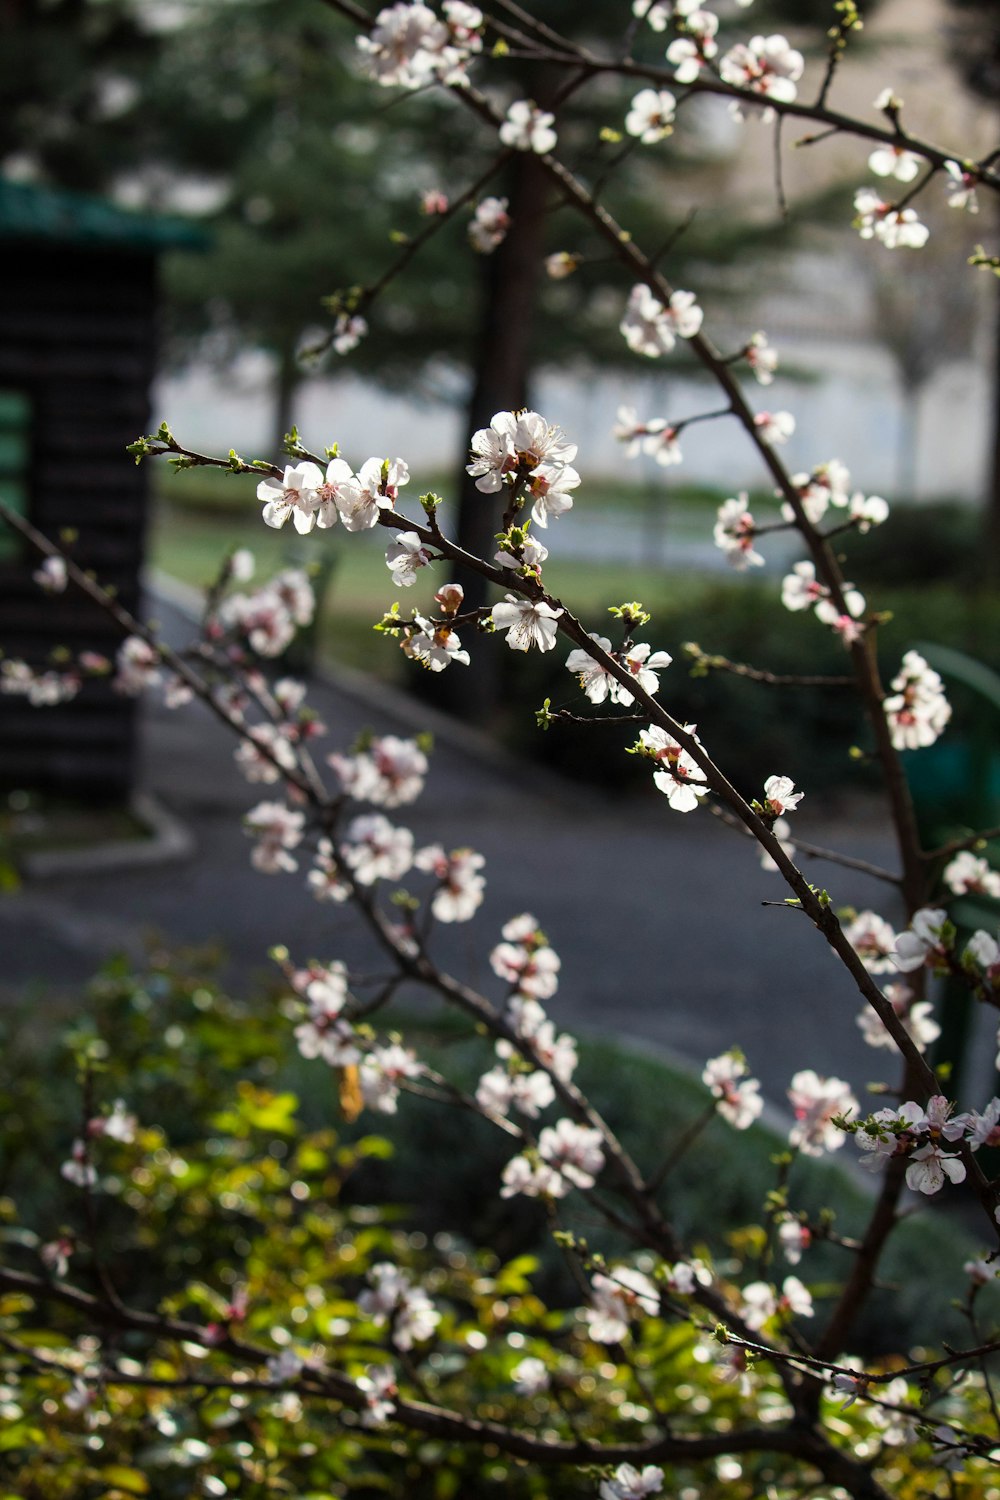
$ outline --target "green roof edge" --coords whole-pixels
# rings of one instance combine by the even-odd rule
[[[207,249],[211,237],[198,225],[180,218],[140,213],[122,208],[104,199],[36,184],[16,183],[0,179],[0,241],[37,241],[95,247],[102,246],[156,251],[176,248]]]

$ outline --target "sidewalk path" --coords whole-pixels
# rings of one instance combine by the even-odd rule
[[[534,913],[563,959],[560,991],[548,1007],[562,1025],[667,1048],[696,1067],[731,1044],[742,1046],[771,1099],[780,1103],[792,1073],[803,1066],[863,1084],[892,1070],[862,1042],[855,1018],[861,1003],[845,973],[805,918],[790,908],[760,906],[785,894],[778,876],[761,871],[754,847],[704,813],[677,815],[658,796],[638,805],[593,804],[590,793],[511,762],[473,732],[451,728],[439,735],[424,796],[394,817],[412,827],[419,841],[472,846],[486,855],[487,897],[474,922],[440,932],[434,947],[457,975],[500,995],[486,958],[504,920],[527,909]],[[143,869],[49,878],[0,899],[0,997],[8,999],[31,986],[71,995],[116,948],[140,952],[144,934],[156,933],[170,944],[223,944],[236,982],[268,969],[267,948],[283,942],[297,960],[341,958],[367,969],[373,960],[348,910],[311,899],[301,876],[264,876],[253,871],[240,817],[270,789],[248,786],[233,767],[230,736],[200,705],[170,713],[151,700],[144,719],[142,784],[192,830],[198,851],[189,861]],[[309,694],[328,727],[328,749],[346,748],[362,730],[413,734],[432,716],[400,693],[334,673]],[[867,817],[829,828],[813,821],[808,799],[795,821],[802,836],[884,865],[893,863],[889,836]],[[873,905],[893,919],[886,885],[813,861],[807,867],[839,904]],[[189,635],[180,611],[160,597],[151,610],[173,637]]]

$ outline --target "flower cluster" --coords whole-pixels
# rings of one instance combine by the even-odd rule
[[[0,662],[0,695],[25,698],[33,707],[48,707],[71,701],[82,690],[83,678],[79,670],[37,670],[21,659],[7,658]]]
[[[635,352],[650,358],[655,358],[668,354],[674,349],[677,339],[689,339],[697,335],[703,322],[703,311],[696,301],[694,293],[680,290],[673,292],[666,304],[659,301],[646,283],[638,283],[632,289],[620,326],[620,330],[629,348]]]
[[[308,626],[312,621],[315,611],[315,595],[308,577],[302,569],[290,568],[281,571],[265,584],[248,594],[240,592],[230,594],[220,603],[213,629],[222,635],[231,635],[244,640],[257,655],[271,658],[281,655],[294,637],[296,629]]]
[[[756,532],[754,518],[748,507],[748,493],[740,492],[739,496],[727,500],[719,507],[713,533],[714,543],[725,555],[729,563],[738,571],[743,571],[749,566],[760,566],[764,564],[765,558],[753,548]]]
[[[339,516],[347,530],[353,532],[370,529],[378,523],[380,512],[394,509],[399,489],[409,481],[408,466],[400,459],[369,458],[355,474],[345,460],[336,456],[328,464],[324,475],[317,464],[308,461],[286,466],[281,480],[269,477],[259,482],[257,494],[264,507],[263,520],[270,527],[281,528],[291,516],[298,533],[307,534],[315,528],[326,529],[335,525]]]
[[[468,239],[474,250],[481,254],[490,254],[503,242],[509,230],[511,221],[508,211],[509,202],[507,198],[488,197],[478,202],[468,228]]]
[[[778,1318],[785,1320],[792,1316],[812,1317],[814,1313],[812,1296],[802,1282],[794,1275],[784,1278],[780,1294],[772,1285],[762,1281],[753,1282],[743,1288],[741,1314],[743,1320],[751,1330],[758,1330],[771,1321]]]
[[[884,987],[883,994],[917,1049],[921,1053],[940,1036],[941,1028],[933,1018],[933,1004],[928,1001],[918,1001],[915,992],[903,981],[894,981]],[[872,1007],[866,1005],[856,1018],[867,1045],[877,1048],[893,1048],[896,1044]]]
[[[882,704],[890,729],[893,746],[898,750],[923,748],[934,743],[946,727],[951,717],[951,707],[945,696],[941,678],[917,651],[911,650],[904,654],[901,668],[890,684],[892,691]]]
[[[709,789],[704,773],[690,754],[669,734],[658,726],[651,725],[640,733],[638,752],[655,761],[659,768],[653,775],[654,784],[665,794],[672,809],[679,812],[687,812],[695,809]],[[693,723],[682,726],[685,732],[696,744],[700,744]]]
[[[965,1180],[966,1168],[958,1156],[945,1151],[944,1143],[954,1144],[966,1136],[974,1150],[983,1144],[990,1144],[1000,1106],[1000,1100],[993,1100],[984,1115],[952,1115],[952,1106],[944,1096],[935,1095],[927,1103],[926,1110],[914,1101],[906,1101],[897,1109],[887,1108],[878,1111],[859,1124],[856,1133],[857,1144],[862,1152],[861,1165],[871,1170],[881,1170],[892,1158],[907,1158],[906,1178],[907,1186],[926,1195],[938,1193],[946,1181],[957,1183]]]
[[[632,100],[625,122],[625,132],[644,144],[655,144],[672,133],[676,104],[675,96],[668,90],[655,90],[650,88],[640,91]]]
[[[631,1320],[638,1316],[656,1317],[660,1310],[660,1297],[656,1285],[642,1272],[625,1264],[609,1268],[609,1274],[597,1273],[592,1278],[591,1305],[584,1312],[590,1338],[599,1343],[618,1344],[626,1338]]]
[[[543,155],[553,151],[558,137],[553,127],[555,116],[540,109],[533,101],[520,100],[513,103],[508,109],[504,123],[500,126],[499,137],[503,144],[514,149]]]
[[[863,635],[864,627],[859,621],[866,607],[864,596],[850,584],[843,584],[842,593],[845,608],[843,613],[832,599],[830,589],[816,578],[814,562],[806,560],[795,564],[792,572],[783,579],[781,597],[783,605],[791,612],[812,609],[818,619],[838,633],[847,647]]]
[[[396,1348],[405,1352],[432,1336],[441,1318],[423,1287],[413,1285],[410,1275],[403,1269],[389,1262],[380,1262],[371,1267],[368,1277],[371,1286],[360,1294],[358,1301],[359,1310],[377,1327],[388,1326],[390,1340]]]
[[[533,521],[544,529],[550,518],[557,517],[573,507],[571,492],[580,484],[580,476],[571,465],[577,451],[576,445],[569,442],[561,428],[548,422],[535,411],[496,412],[487,428],[478,430],[471,440],[471,459],[466,471],[476,479],[476,488],[487,495],[507,489],[516,508],[531,500]]]
[[[607,701],[629,707],[634,701],[633,694],[599,661],[582,648],[576,648],[568,657],[565,665],[568,670],[578,676],[581,689],[592,703],[599,704]],[[615,652],[608,638],[592,633],[589,638],[603,651],[611,655],[620,666],[626,670],[644,692],[654,696],[659,690],[658,671],[667,668],[672,662],[672,656],[664,651],[654,651],[647,643],[632,643]]]
[[[345,792],[355,800],[393,808],[412,803],[420,796],[428,770],[428,758],[415,740],[386,735],[372,738],[364,748],[350,755],[331,754],[327,761],[335,771]]]
[[[338,961],[326,967],[315,965],[295,977],[297,990],[306,1000],[308,1007],[307,1017],[295,1027],[295,1038],[301,1055],[310,1060],[320,1058],[332,1067],[345,1067],[358,1063],[360,1055],[351,1028],[341,1015],[348,998],[346,967]]]
[[[747,1129],[760,1115],[763,1109],[759,1081],[750,1076],[746,1060],[738,1049],[731,1050],[707,1062],[701,1078],[717,1101],[716,1111],[737,1130]]]
[[[835,1077],[823,1077],[811,1069],[796,1072],[787,1093],[796,1121],[788,1141],[805,1155],[818,1156],[841,1147],[844,1141],[843,1131],[835,1122],[858,1110],[858,1102],[847,1083]]]
[[[625,459],[633,459],[643,452],[651,456],[661,467],[669,467],[682,462],[683,456],[678,440],[678,428],[670,425],[665,419],[657,418],[640,423],[634,408],[622,405],[618,410],[617,422],[613,429],[613,435],[617,440],[626,444]]]
[[[586,1190],[593,1187],[605,1161],[600,1129],[580,1125],[567,1118],[562,1118],[553,1126],[542,1129],[536,1149],[516,1156],[509,1161],[503,1171],[501,1196],[505,1198],[521,1194],[533,1197],[563,1198],[575,1188]]]
[[[359,35],[357,42],[370,77],[381,85],[417,89],[435,81],[451,84],[464,82],[469,56],[482,50],[482,11],[463,0],[444,0],[442,20],[422,0],[400,1],[380,11],[370,35]]]
[[[675,80],[680,84],[694,83],[718,54],[718,45],[715,39],[720,22],[714,12],[703,8],[698,0],[675,0],[672,17],[680,33],[667,47],[666,59],[674,69]],[[665,30],[667,17],[671,15],[670,8],[662,4],[655,3],[647,8],[646,20],[654,30]],[[636,0],[635,10],[640,3],[644,0]]]
[[[776,103],[792,103],[797,95],[796,84],[805,69],[803,55],[793,48],[782,34],[767,36],[753,36],[748,44],[737,44],[721,57],[718,68],[723,80],[735,87],[748,90]],[[734,115],[741,119],[746,105],[741,101],[734,101],[731,107]],[[765,123],[773,117],[773,109],[765,109],[762,118]]]
[[[854,223],[863,239],[877,238],[885,248],[923,248],[929,237],[929,231],[912,208],[898,208],[883,199],[879,193],[870,188],[860,188],[855,195],[854,204],[856,215]]]

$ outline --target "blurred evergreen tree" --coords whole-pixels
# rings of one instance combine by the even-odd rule
[[[397,256],[399,240],[419,232],[421,193],[435,187],[456,196],[486,170],[497,146],[454,99],[438,90],[415,98],[375,87],[357,75],[352,28],[319,0],[197,0],[182,6],[160,0],[6,0],[2,81],[11,84],[0,142],[4,156],[28,155],[50,181],[90,189],[127,187],[133,199],[152,209],[209,204],[214,250],[168,263],[169,332],[176,357],[208,354],[223,365],[244,348],[266,349],[276,367],[275,439],[290,427],[296,386],[307,371],[297,353],[329,324],[320,300],[336,290],[372,280]],[[483,192],[508,198],[513,228],[495,254],[478,257],[467,243],[468,214],[443,227],[373,311],[370,335],[351,356],[350,369],[408,388],[438,360],[471,373],[467,430],[486,425],[494,411],[530,404],[529,374],[543,365],[599,367],[629,359],[616,328],[626,287],[604,244],[562,210],[534,157],[516,152]],[[668,150],[600,138],[602,126],[620,132],[631,89],[598,78],[560,109],[560,149],[585,180],[593,184],[618,159],[601,192],[608,207],[647,246],[672,241],[668,268],[675,283],[695,282],[709,307],[720,295],[707,271],[788,241],[779,211],[751,224],[704,211],[688,223],[688,205],[727,196],[726,106],[721,100],[692,99],[681,112]],[[545,23],[605,51],[619,47],[632,12],[625,0],[546,0]],[[791,24],[819,50],[834,13],[832,0],[765,0],[740,28],[749,31]],[[488,550],[497,517],[463,472],[458,536],[471,550]],[[545,64],[511,59],[512,92],[548,104],[560,82]],[[547,281],[542,257],[556,249],[580,252],[585,263],[568,281]],[[635,53],[662,62],[665,39],[641,27]],[[478,332],[469,346],[470,302],[480,305]],[[476,676],[488,698],[487,673]]]
[[[997,110],[998,137],[1000,137],[1000,6],[996,0],[950,0],[956,14],[951,40],[952,60],[966,84],[974,93],[992,103]],[[985,528],[983,558],[985,576],[993,583],[1000,582],[1000,281],[998,279],[996,313],[997,324],[994,342],[993,407],[993,426],[985,493]],[[992,217],[994,233],[1000,228],[1000,213],[992,200],[985,206]]]

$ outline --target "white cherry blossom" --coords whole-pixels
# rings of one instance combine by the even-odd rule
[[[902,147],[886,144],[876,148],[868,158],[869,169],[878,176],[893,178],[904,183],[912,182],[919,173],[921,166],[921,158]]]
[[[865,534],[874,526],[882,524],[889,516],[889,504],[880,496],[865,497],[863,493],[859,491],[853,494],[848,503],[848,514],[861,534]]]
[[[513,595],[506,595],[504,601],[493,606],[491,616],[495,629],[507,632],[507,644],[511,649],[526,652],[534,645],[543,653],[555,648],[558,628],[556,622],[563,613],[562,609],[554,609],[543,600],[520,599]]]
[[[468,228],[468,238],[473,248],[480,254],[490,254],[503,242],[510,228],[509,203],[508,198],[487,197],[478,204]]]
[[[874,233],[885,248],[923,248],[929,237],[929,229],[919,219],[915,210],[910,208],[891,209],[874,223]]]
[[[257,840],[251,855],[251,861],[255,868],[264,873],[292,872],[297,868],[297,860],[288,852],[302,841],[305,819],[303,813],[276,802],[261,802],[248,812],[243,820],[246,832]]]
[[[343,312],[336,316],[331,337],[331,346],[336,354],[342,355],[347,354],[357,347],[368,332],[368,323],[362,315]]]
[[[371,33],[357,38],[357,46],[364,56],[366,71],[380,85],[418,89],[437,79],[446,84],[461,84],[466,81],[465,69],[470,53],[481,51],[482,42],[477,30],[482,26],[482,14],[479,9],[460,0],[445,0],[443,21],[427,6],[416,0],[406,3],[400,2],[379,12]]]
[[[116,691],[127,696],[136,696],[146,689],[157,684],[160,679],[160,656],[156,649],[140,636],[130,635],[122,642],[116,654],[113,686]]]
[[[573,500],[569,492],[579,485],[580,477],[576,470],[567,464],[540,463],[532,472],[527,482],[526,493],[532,500],[531,517],[540,528],[547,528],[549,517],[557,517],[572,508]]]
[[[679,812],[687,812],[695,809],[708,790],[704,774],[690,755],[665,731],[658,726],[652,726],[640,732],[640,742],[645,753],[656,761],[662,768],[654,773],[654,784],[665,794],[672,809]],[[698,743],[694,725],[685,725],[684,730]]]
[[[417,532],[408,531],[397,533],[393,541],[386,550],[385,559],[392,575],[392,582],[399,587],[408,587],[415,583],[417,573],[432,560],[432,552],[423,544]]]
[[[330,755],[327,761],[336,772],[344,789],[356,800],[369,802],[386,807],[397,807],[413,802],[422,791],[428,768],[427,757],[414,740],[388,735],[373,738],[366,750],[354,756]]]
[[[976,191],[976,179],[969,173],[963,170],[959,163],[953,160],[948,160],[944,164],[948,179],[946,186],[949,207],[964,210],[973,214],[978,213],[978,201]]]
[[[681,290],[672,293],[667,305],[659,301],[645,283],[638,283],[632,288],[620,329],[630,349],[652,359],[670,353],[675,346],[677,338],[687,339],[696,335],[702,326],[703,310],[697,305],[694,293]]]
[[[913,1153],[905,1173],[907,1186],[912,1190],[928,1195],[936,1194],[944,1185],[946,1180],[956,1184],[965,1180],[966,1168],[958,1157],[944,1152],[938,1143],[930,1142]]]
[[[436,625],[419,615],[414,615],[415,629],[407,634],[402,643],[403,653],[432,672],[440,672],[454,662],[466,665],[470,663],[469,653],[463,648],[457,633],[442,625]]]
[[[912,915],[909,929],[898,936],[895,949],[895,964],[901,972],[911,972],[924,966],[927,961],[942,955],[947,951],[943,943],[943,930],[948,920],[947,912],[939,908],[923,908]]]
[[[984,895],[994,899],[1000,899],[1000,871],[992,869],[986,859],[964,849],[954,856],[944,869],[942,879],[953,893],[961,895],[971,893]]]
[[[580,1125],[564,1117],[541,1132],[538,1144],[539,1155],[544,1163],[553,1168],[565,1182],[581,1189],[591,1189],[604,1165],[601,1134],[598,1129]]]
[[[73,1143],[70,1157],[60,1165],[60,1175],[74,1186],[90,1189],[96,1186],[98,1179],[96,1170],[89,1159],[87,1143],[77,1138]]]
[[[671,133],[676,107],[676,98],[670,91],[648,88],[640,91],[632,100],[625,122],[625,133],[637,138],[642,144],[655,144]]]
[[[922,1053],[940,1034],[941,1028],[932,1016],[933,1007],[930,1001],[917,1001],[914,991],[901,980],[885,985],[883,992],[917,1049]],[[877,1048],[893,1048],[897,1045],[871,1006],[866,1005],[856,1018],[867,1045]]]
[[[757,331],[751,337],[746,348],[745,357],[758,383],[763,386],[771,385],[780,359],[777,350],[770,346],[766,334],[762,331]]]
[[[530,1397],[538,1394],[548,1389],[551,1383],[549,1373],[543,1361],[536,1357],[529,1356],[521,1360],[511,1370],[510,1377],[514,1390],[520,1395]]]
[[[713,533],[714,544],[722,550],[731,566],[738,571],[743,571],[749,566],[762,566],[766,559],[754,549],[755,526],[753,514],[748,510],[748,492],[740,492],[739,496],[727,500],[719,507]]]
[[[703,70],[718,55],[718,44],[714,39],[719,27],[718,16],[712,11],[689,5],[684,6],[683,33],[668,45],[666,59],[674,69],[674,77],[677,83],[684,84],[696,81]]]
[[[359,1085],[365,1106],[385,1114],[397,1113],[400,1082],[405,1079],[419,1077],[423,1071],[423,1066],[413,1053],[397,1042],[384,1046],[376,1046],[361,1060],[358,1077]]]
[[[922,748],[933,744],[948,724],[952,711],[945,695],[941,678],[918,652],[911,650],[904,655],[900,671],[890,684],[892,691],[884,701],[883,707],[890,727],[892,742],[897,750]]]
[[[479,872],[486,862],[483,856],[468,848],[456,849],[447,854],[440,845],[431,845],[416,852],[413,862],[416,867],[437,877],[440,884],[431,901],[431,911],[438,921],[451,923],[469,920],[482,902],[485,889],[485,880]]]
[[[824,1152],[839,1149],[844,1143],[844,1133],[832,1123],[835,1116],[847,1116],[858,1110],[858,1103],[847,1083],[835,1077],[822,1077],[812,1069],[796,1072],[787,1091],[796,1121],[788,1140],[805,1155],[818,1156]]]
[[[581,256],[570,252],[560,251],[547,256],[544,263],[547,276],[552,280],[558,281],[563,280],[575,273],[581,262]]]
[[[400,458],[391,460],[372,457],[363,464],[354,481],[339,484],[336,495],[336,504],[345,529],[352,532],[370,529],[378,523],[380,511],[394,509],[399,489],[409,481],[408,465]]]
[[[673,658],[668,652],[662,650],[654,651],[647,643],[635,643],[620,653],[620,661],[643,691],[650,695],[658,693],[660,687],[658,672],[671,665]],[[617,700],[627,707],[634,701],[632,694],[618,684]]]
[[[582,690],[592,703],[599,704],[609,699],[613,702],[620,702],[621,686],[617,680],[605,667],[582,648],[575,648],[567,657],[566,668],[577,676]],[[591,632],[590,637],[603,652],[611,653],[611,643],[609,639]]]
[[[45,557],[37,569],[32,572],[32,579],[44,592],[52,595],[64,592],[68,583],[68,574],[65,559],[60,556],[50,555]]]
[[[672,17],[675,8],[671,0],[633,0],[632,10],[634,16],[638,19],[645,20],[652,30],[659,33],[664,31]]]
[[[361,885],[370,885],[380,879],[397,880],[407,873],[413,863],[413,836],[410,830],[394,826],[382,814],[365,814],[354,819],[348,827],[341,856],[352,872],[354,880]]]
[[[814,1313],[812,1298],[804,1284],[795,1276],[785,1277],[780,1294],[768,1283],[761,1281],[751,1283],[743,1288],[741,1314],[748,1327],[755,1331],[760,1329],[772,1318],[780,1314],[812,1317]]]
[[[1000,1144],[1000,1098],[995,1097],[989,1101],[982,1113],[973,1111],[968,1115],[966,1123],[968,1144],[974,1153],[984,1146],[993,1148]]]
[[[870,974],[893,973],[896,966],[894,960],[896,933],[889,923],[878,914],[869,909],[859,913],[844,929],[844,935],[855,949]]]
[[[556,131],[552,128],[555,116],[540,109],[533,101],[519,100],[512,104],[507,111],[505,122],[500,126],[499,135],[502,144],[515,149],[544,155],[552,151],[557,143]]]
[[[788,776],[774,775],[766,779],[764,789],[766,810],[770,816],[778,817],[796,809],[805,794],[794,790],[794,783]]]
[[[351,885],[344,875],[336,858],[332,842],[324,837],[319,842],[314,864],[307,877],[307,885],[317,900],[329,900],[339,904],[347,900],[351,893]]]
[[[490,963],[494,973],[512,985],[518,993],[538,999],[548,999],[556,992],[561,961],[555,951],[545,943],[533,917],[525,916],[524,920],[533,924],[523,937],[511,936],[521,930],[515,921],[507,924],[502,930],[505,941],[495,946],[490,955]]]
[[[825,585],[816,580],[815,565],[810,561],[803,561],[794,565],[792,572],[783,579],[781,597],[782,603],[787,610],[795,612],[815,607],[817,603],[827,598],[829,592]]]
[[[790,412],[782,411],[773,413],[762,411],[754,416],[754,424],[763,441],[772,446],[782,446],[795,432],[795,418]]]
[[[365,1396],[366,1407],[361,1416],[362,1425],[369,1427],[379,1427],[389,1421],[395,1409],[394,1397],[398,1394],[395,1372],[390,1364],[369,1366],[365,1374],[357,1379],[357,1386]]]
[[[986,970],[990,978],[1000,962],[1000,944],[994,936],[983,929],[975,932],[965,948],[964,958]]]
[[[379,1328],[388,1325],[391,1341],[397,1348],[405,1351],[431,1337],[441,1318],[424,1289],[413,1285],[409,1273],[387,1261],[373,1265],[368,1273],[370,1288],[358,1295],[359,1310]]]
[[[316,493],[325,480],[322,471],[312,461],[295,465],[286,465],[281,481],[269,476],[257,485],[257,497],[264,505],[262,518],[269,527],[280,529],[291,516],[296,530],[302,534],[310,532],[316,524],[316,513],[319,501]]]
[[[763,1109],[759,1081],[751,1077],[745,1059],[738,1050],[731,1050],[707,1062],[701,1078],[717,1101],[717,1112],[737,1130],[747,1129],[760,1115]]]
[[[767,37],[754,35],[748,44],[737,44],[721,57],[719,65],[720,74],[724,81],[736,87],[747,89],[769,100],[784,103],[793,102],[797,94],[796,84],[805,69],[803,55],[791,47],[784,35],[773,34]],[[736,105],[733,112],[740,118],[743,111]],[[774,112],[766,110],[763,117],[766,122]]]
[[[808,1226],[797,1219],[790,1218],[783,1221],[778,1227],[778,1240],[785,1258],[789,1264],[796,1265],[801,1261],[803,1253],[811,1246],[813,1236]]]
[[[620,1265],[611,1268],[609,1274],[597,1273],[592,1278],[592,1303],[584,1312],[590,1338],[596,1342],[610,1344],[622,1342],[627,1335],[630,1322],[637,1316],[656,1317],[660,1309],[660,1297],[656,1285],[642,1272],[632,1267]]]

